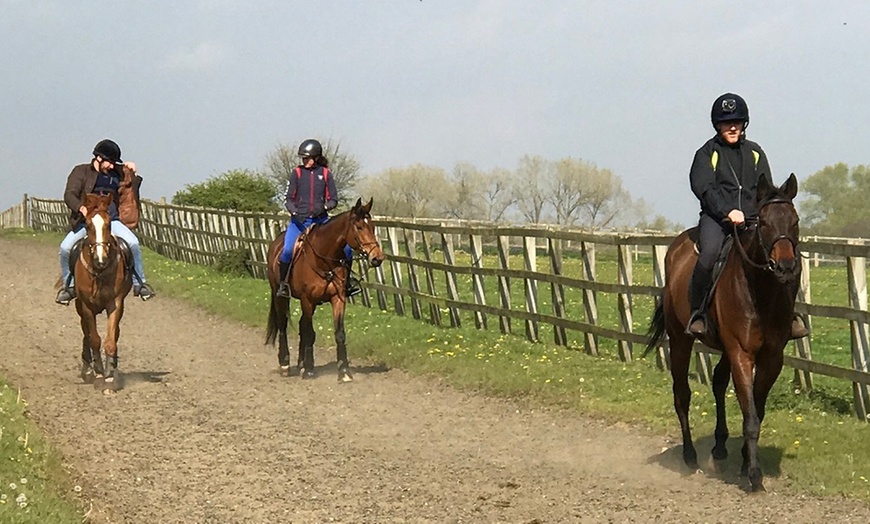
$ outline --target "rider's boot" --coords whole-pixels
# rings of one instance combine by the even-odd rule
[[[134,286],[133,292],[134,296],[141,298],[141,300],[146,301],[156,296],[156,294],[149,284],[144,282]]]
[[[56,303],[64,305],[68,305],[76,296],[75,289],[72,287],[67,287],[65,284],[58,292],[56,298]]]
[[[685,332],[699,338],[707,334],[707,321],[704,301],[712,283],[712,272],[698,263],[694,269],[690,285],[690,305],[692,313],[688,325]]]
[[[351,268],[352,263],[348,262],[346,264],[347,270],[347,274],[345,283],[346,285],[346,297],[350,297],[354,296],[362,292],[360,281],[353,272]]]
[[[291,293],[289,285],[287,281],[287,276],[289,272],[290,265],[291,264],[279,261],[279,286],[275,294],[277,297],[286,298],[291,298]]]
[[[798,315],[794,314],[791,326],[791,330],[790,339],[794,340],[806,337],[810,334],[802,318]]]

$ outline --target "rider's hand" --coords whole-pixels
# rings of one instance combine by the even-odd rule
[[[735,209],[728,213],[727,217],[733,224],[738,225],[742,225],[745,221],[745,215],[741,210]]]
[[[87,215],[87,209],[83,204],[79,209],[79,211],[81,215],[86,217]]]
[[[127,170],[133,175],[137,175],[137,169],[135,163],[130,161],[126,161],[128,162],[124,162],[123,167]]]

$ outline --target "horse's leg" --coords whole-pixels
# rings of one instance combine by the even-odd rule
[[[744,443],[742,449],[743,460],[741,470],[741,475],[748,475],[752,491],[763,490],[761,470],[758,461],[758,451],[757,446],[760,429],[760,422],[754,396],[753,375],[753,362],[743,354],[743,348],[736,348],[737,358],[732,360],[732,373],[736,395],[743,414],[743,425]]]
[[[314,378],[314,349],[315,334],[313,326],[313,317],[315,306],[306,299],[301,299],[301,306],[302,313],[299,322],[300,341],[299,352],[299,357],[301,361],[300,374],[303,378]]]
[[[108,313],[107,317],[107,332],[104,351],[106,356],[106,374],[104,392],[115,391],[120,389],[117,373],[118,363],[118,343],[120,332],[120,322],[123,315],[123,298],[116,298],[114,305]]]
[[[689,337],[681,330],[669,330],[671,369],[673,381],[674,407],[680,423],[683,442],[683,459],[687,466],[693,470],[698,470],[697,453],[693,444],[689,422],[689,411],[691,395],[688,379],[688,375],[692,354],[693,338]]]
[[[728,454],[726,446],[726,442],[729,436],[726,417],[725,398],[727,387],[730,381],[731,368],[729,359],[724,353],[714,370],[713,379],[713,391],[716,404],[716,410],[717,420],[715,432],[715,444],[712,451],[712,455],[715,460],[723,460],[727,458]]]
[[[762,348],[756,355],[753,396],[755,411],[758,421],[758,432],[760,436],[760,427],[765,415],[767,398],[776,380],[780,374],[783,366],[783,350],[772,350],[768,348]],[[755,442],[756,463],[757,467],[755,476],[750,464],[749,469],[750,482],[753,491],[764,490],[763,483],[763,478],[760,466],[757,460],[757,436]],[[746,463],[746,458],[744,453],[744,468]]]
[[[338,377],[338,382],[349,382],[353,380],[349,370],[349,361],[347,355],[346,341],[345,322],[344,324],[346,302],[337,295],[334,295],[331,301],[333,314],[337,357]]]
[[[88,307],[83,304],[81,300],[77,300],[76,305],[80,318],[81,326],[83,334],[83,356],[86,350],[90,352],[88,361],[92,364],[94,374],[93,378],[87,377],[82,377],[87,382],[102,381],[104,371],[101,353],[100,354],[101,339],[97,330],[96,316]],[[84,361],[83,363],[83,372],[84,370]]]
[[[289,349],[287,331],[289,304],[289,299],[274,296],[274,292],[272,298],[275,309],[275,320],[278,331],[278,356],[279,368],[282,375],[289,376],[290,372],[290,364]]]
[[[82,361],[80,375],[84,383],[91,384],[94,380],[94,371],[92,361],[93,359],[87,335],[83,335],[82,340],[82,350],[81,359]]]

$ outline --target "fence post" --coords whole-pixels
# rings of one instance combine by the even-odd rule
[[[548,245],[550,256],[552,274],[560,277],[563,273],[562,246],[562,241],[558,239],[548,238]],[[563,284],[551,283],[551,296],[554,316],[560,319],[565,319],[565,292]],[[558,345],[568,346],[567,334],[565,328],[560,326],[554,326],[554,343]]]
[[[441,239],[444,261],[448,266],[455,267],[455,256],[453,238],[452,234],[445,233],[441,233]],[[458,301],[457,279],[456,274],[450,271],[445,271],[445,277],[447,289],[448,299],[454,301]],[[461,324],[458,307],[448,306],[451,323],[451,327],[459,327]],[[448,225],[442,222],[440,227],[444,228]]]
[[[482,240],[481,235],[473,234],[469,236],[469,242],[472,268],[482,269],[483,265],[482,259],[483,257]],[[472,283],[474,300],[476,305],[486,305],[483,276],[476,272],[472,272]],[[474,311],[475,324],[477,329],[487,329],[487,318],[486,314],[482,312]]]
[[[434,279],[434,270],[427,266],[425,270],[426,275],[427,293],[433,297],[437,297],[436,287]],[[441,311],[437,303],[429,302],[430,320],[432,324],[440,327],[442,324]],[[422,239],[424,259],[428,262],[432,262],[432,254],[429,240],[425,231],[422,231]]]
[[[631,250],[631,246],[620,244],[618,246],[618,283],[625,286],[631,286],[633,277]],[[633,333],[633,323],[632,300],[631,294],[627,292],[620,292],[618,295],[618,305],[622,331],[627,334]],[[621,339],[618,344],[619,348],[619,359],[625,362],[632,362],[632,342]]]
[[[536,241],[536,237],[531,237],[525,236],[523,240],[524,264],[525,270],[529,272],[536,272],[536,256],[537,252]],[[529,277],[524,278],[525,287],[526,311],[535,315],[538,313],[537,306],[537,281]],[[537,342],[539,338],[538,329],[538,322],[535,320],[526,320],[525,325],[526,335],[529,340],[533,342]]]
[[[386,294],[382,289],[377,289],[377,296],[379,308],[383,311],[387,311]],[[381,264],[375,268],[375,272],[376,282],[381,285],[385,285],[384,264]],[[381,227],[376,227],[376,235],[380,240],[381,236],[380,233],[384,229]]]
[[[866,271],[866,258],[849,256],[847,260],[847,265],[849,288],[849,300],[851,308],[867,311],[868,305]],[[859,321],[850,320],[851,332],[851,345],[854,369],[864,372],[868,371],[868,360],[870,360],[870,330],[867,324]],[[853,391],[856,415],[859,419],[867,421],[870,408],[870,387],[859,383],[853,383]]]
[[[810,271],[811,266],[808,258],[801,257],[800,259],[802,268],[800,286],[797,296],[798,307],[800,307],[800,303],[807,304],[811,304]],[[811,337],[809,336],[795,341],[795,347],[797,356],[808,360],[812,360],[811,342]],[[813,379],[812,375],[809,371],[795,370],[795,374],[794,381],[802,390],[807,391],[813,389]],[[807,329],[811,332],[811,317],[808,312],[804,316]]]
[[[583,273],[582,278],[588,282],[595,283],[595,244],[590,242],[581,241],[581,252],[583,263]],[[597,293],[592,289],[583,289],[583,300],[586,319],[587,323],[597,327],[598,323]],[[586,332],[584,335],[584,347],[587,354],[598,356],[598,336],[594,334]]]
[[[416,259],[416,236],[415,231],[410,231],[406,228],[402,228],[406,249],[406,253],[409,259]],[[409,288],[412,292],[419,293],[420,290],[416,264],[408,262]],[[411,308],[413,318],[419,320],[422,318],[422,310],[420,302],[416,297],[411,297]]]
[[[653,271],[654,285],[660,288],[664,287],[666,281],[665,266],[665,259],[667,250],[667,246],[663,245],[653,245]],[[656,363],[658,368],[662,370],[670,370],[670,365],[669,350],[664,347],[664,345],[659,345],[656,352]],[[656,309],[660,304],[663,296],[657,295],[654,302]]]
[[[404,298],[400,291],[403,285],[402,281],[401,266],[399,262],[394,259],[391,262],[391,276],[393,285],[397,290],[394,294],[394,298],[395,310],[397,314],[404,316],[405,312],[404,302]],[[386,229],[390,247],[391,255],[399,255],[398,239],[395,227],[390,227]]]
[[[27,228],[31,228],[30,213],[30,205],[28,195],[26,192],[23,197],[22,207],[23,213],[22,221],[23,221],[22,227]]]
[[[510,249],[508,236],[499,235],[497,238],[499,261],[499,268],[503,270],[509,270],[509,261]],[[500,301],[501,308],[508,311],[511,309],[510,280],[508,276],[499,276],[498,281]],[[511,318],[506,316],[500,316],[499,319],[500,332],[504,334],[511,334]]]

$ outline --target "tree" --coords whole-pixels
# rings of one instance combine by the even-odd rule
[[[621,211],[632,207],[631,197],[629,193],[623,189],[621,178],[617,176],[609,169],[600,169],[594,168],[586,182],[587,192],[585,204],[588,220],[587,226],[593,230],[601,229],[612,225]]]
[[[870,190],[870,166],[861,165],[850,168],[846,163],[839,163],[832,166],[828,166],[808,177],[803,184],[803,193],[808,195],[800,205],[802,218],[808,230],[820,235],[870,237],[870,209],[865,204],[866,196]]]
[[[350,205],[357,199],[352,194],[359,179],[360,165],[354,156],[343,148],[341,142],[330,139],[318,139],[323,147],[323,154],[329,161],[329,169],[342,203]],[[299,165],[296,147],[285,144],[278,144],[272,152],[267,155],[265,168],[268,177],[273,183],[279,200],[283,199],[290,175],[295,176],[295,168]]]
[[[434,217],[439,215],[443,208],[444,196],[448,191],[449,185],[444,169],[418,164],[403,168],[391,168],[363,179],[359,183],[361,194],[374,198],[378,214],[402,217]]]
[[[268,212],[277,211],[280,207],[275,199],[274,187],[270,179],[262,174],[243,169],[236,169],[214,176],[202,183],[186,185],[184,189],[177,192],[172,199],[173,204],[257,212]]]
[[[552,178],[553,168],[552,163],[539,156],[531,156],[527,155],[520,159],[518,167],[511,181],[511,194],[513,200],[523,217],[530,223],[540,223],[542,219],[547,200],[546,190],[547,182]]]

